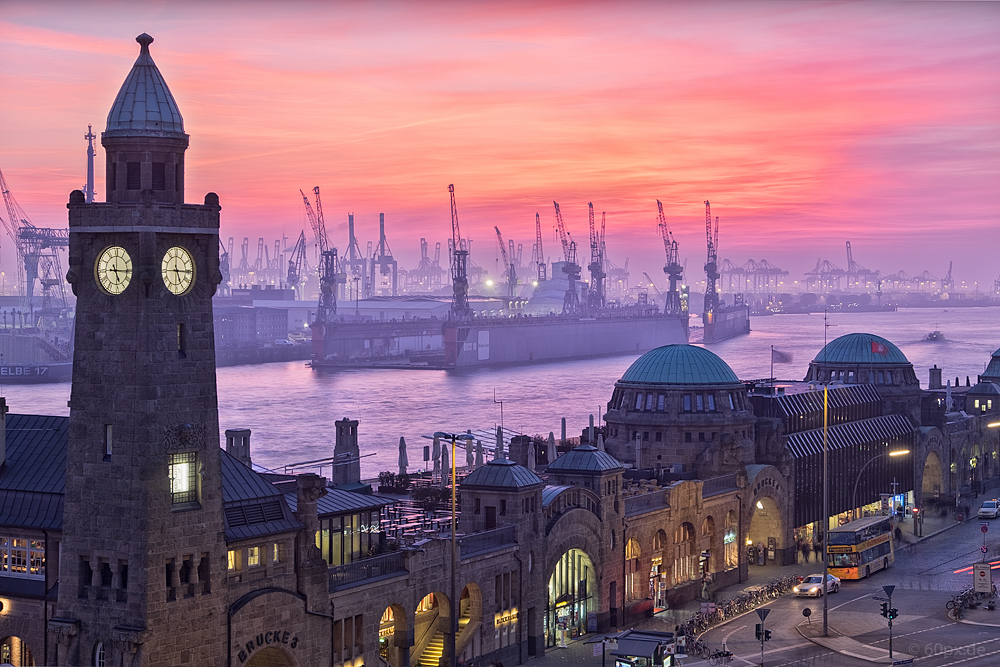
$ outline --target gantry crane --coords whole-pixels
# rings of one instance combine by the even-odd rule
[[[467,320],[473,315],[468,302],[469,281],[467,275],[469,250],[466,249],[461,237],[455,196],[454,185],[449,183],[452,229],[451,268],[453,287],[453,300],[451,314],[452,319],[459,320]]]
[[[581,268],[577,261],[577,253],[576,244],[566,230],[558,203],[553,201],[557,223],[557,228],[564,255],[565,262],[562,268],[568,279],[568,287],[564,297],[563,314],[579,314],[581,310],[576,284],[580,279]]]
[[[320,195],[320,189],[317,185],[313,190],[317,208],[314,212],[307,196],[300,190],[309,220],[320,251],[320,292],[315,321],[312,326],[313,357],[323,359],[326,355],[325,343],[329,338],[327,330],[337,312],[336,292],[338,283],[346,282],[346,277],[339,269],[337,249],[330,247],[327,238]]]
[[[22,312],[34,311],[32,300],[36,280],[40,284],[42,292],[42,307],[38,314],[58,317],[65,314],[67,307],[63,273],[58,250],[69,246],[69,231],[64,229],[38,228],[30,221],[13,196],[4,177],[0,171],[0,185],[7,213],[7,218],[0,217],[1,222],[15,245],[17,252],[17,280],[21,296]],[[38,322],[32,322],[30,326],[36,326]]]
[[[668,315],[681,315],[682,307],[678,286],[682,278],[683,270],[679,262],[679,256],[678,243],[674,238],[666,220],[661,201],[657,199],[658,219],[658,225],[665,249],[666,263],[663,268],[664,273],[668,275],[669,285],[663,312]]]
[[[395,298],[398,294],[398,265],[392,254],[387,242],[385,232],[384,213],[379,213],[380,227],[380,238],[375,255],[371,255],[371,260],[369,265],[370,273],[370,284],[373,290],[376,283],[375,276],[375,267],[378,266],[380,275],[385,276],[391,275],[391,296]]]
[[[511,300],[516,296],[517,278],[515,266],[509,256],[501,232],[496,225],[495,229],[500,250],[503,263],[505,268],[506,280],[508,291],[508,296]]]
[[[588,205],[589,213],[589,224],[591,255],[591,261],[588,267],[591,277],[588,293],[588,310],[593,312],[604,307],[606,302],[606,294],[605,279],[606,275],[603,252],[604,248],[604,216],[602,212],[602,225],[599,233],[596,228],[593,204],[589,201]]]
[[[219,263],[219,268],[223,279],[218,288],[218,295],[224,297],[231,296],[231,273],[230,269],[232,253],[234,241],[233,237],[229,237],[228,244],[228,249],[222,242],[221,237],[219,240],[220,258]]]
[[[705,199],[705,216],[707,247],[707,261],[705,267],[707,279],[704,300],[704,308],[703,317],[707,323],[711,318],[711,314],[719,309],[719,296],[717,286],[719,276],[717,262],[719,222],[717,216],[715,220],[715,227],[713,232],[710,202]]]
[[[539,283],[547,281],[547,264],[544,257],[542,241],[542,235],[539,215],[536,211],[536,222],[535,220],[536,234],[535,258],[537,269],[537,279]]]
[[[300,233],[290,252],[286,282],[289,288],[295,290],[304,282],[305,272],[306,247],[307,245],[305,233],[303,229]]]

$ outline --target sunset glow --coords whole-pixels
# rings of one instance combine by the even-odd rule
[[[720,255],[738,263],[765,257],[800,278],[821,257],[844,266],[844,241],[851,240],[856,259],[873,270],[944,273],[954,259],[956,281],[977,281],[988,291],[999,272],[1000,230],[1000,4],[983,2],[821,3],[802,2],[640,3],[311,3],[128,4],[6,3],[0,26],[0,78],[5,94],[0,113],[1,168],[22,207],[39,226],[66,227],[66,197],[85,180],[86,125],[103,131],[108,109],[139,51],[133,37],[144,31],[156,38],[150,50],[179,104],[191,142],[187,155],[187,199],[195,202],[211,189],[221,195],[224,236],[294,237],[306,224],[299,190],[319,185],[333,244],[345,246],[347,211],[355,212],[361,240],[377,239],[379,211],[385,213],[390,247],[405,268],[417,263],[419,237],[442,242],[450,232],[447,185],[454,182],[464,232],[476,241],[477,263],[494,268],[494,224],[530,254],[536,210],[541,213],[548,257],[557,259],[558,246],[551,244],[552,200],[559,201],[574,238],[585,241],[587,201],[608,216],[608,250],[611,260],[662,276],[663,251],[656,234],[655,199],[661,199],[693,278],[701,278],[705,249],[702,200],[709,199],[722,224]],[[103,150],[98,148],[97,194],[104,199]],[[2,260],[8,268],[14,256],[4,236]]]

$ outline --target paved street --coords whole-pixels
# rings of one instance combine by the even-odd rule
[[[896,565],[865,580],[844,582],[839,593],[830,595],[828,616],[829,638],[821,638],[823,599],[785,597],[770,603],[765,627],[772,631],[772,640],[765,645],[764,666],[783,667],[815,665],[841,666],[889,664],[889,634],[886,619],[880,615],[880,603],[871,597],[884,595],[882,585],[894,585],[893,606],[900,611],[893,625],[893,660],[914,659],[914,664],[930,667],[953,665],[1000,665],[1000,611],[971,610],[960,623],[950,620],[944,607],[952,594],[971,585],[972,573],[957,574],[953,572],[980,561],[983,541],[979,520],[972,520],[960,525],[943,521],[925,522],[924,535],[936,534],[897,551]],[[738,666],[761,664],[760,644],[754,636],[757,613],[751,612],[708,630],[701,638],[713,648],[725,646],[736,655],[731,664]],[[601,665],[601,658],[592,656],[593,646],[584,644],[586,637],[564,649],[551,650],[534,664],[543,665]],[[751,568],[749,582],[717,593],[720,600],[731,597],[747,586],[758,584],[785,573],[810,574],[818,569],[815,563],[780,568]],[[1000,521],[992,521],[986,540],[990,560],[1000,560]],[[672,613],[640,623],[637,628],[672,631],[676,620]],[[708,665],[708,661],[686,658],[683,665]],[[697,602],[674,614],[685,616],[697,609]],[[805,608],[812,610],[811,625],[802,614]],[[614,665],[610,654],[604,664]],[[904,531],[912,531],[912,525],[904,524]]]

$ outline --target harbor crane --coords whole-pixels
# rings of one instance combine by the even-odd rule
[[[347,281],[345,275],[340,272],[337,249],[329,247],[320,195],[320,189],[317,185],[313,190],[316,204],[315,212],[307,196],[300,190],[310,224],[313,230],[320,252],[320,291],[315,320],[312,326],[313,357],[321,359],[325,357],[325,349],[324,342],[328,339],[327,330],[337,312],[337,302],[336,298],[337,284]]]
[[[588,311],[594,312],[604,307],[606,303],[606,286],[605,281],[606,275],[604,257],[604,244],[605,220],[603,211],[600,233],[596,230],[593,202],[588,202],[589,214],[589,224],[591,255],[591,261],[588,267],[591,277],[588,293]]]
[[[219,296],[227,297],[231,295],[231,273],[230,268],[234,241],[233,237],[229,237],[228,243],[228,247],[222,243],[221,237],[219,241],[220,256],[219,265],[220,272],[223,278],[219,286],[218,291]]]
[[[707,278],[704,299],[704,312],[703,317],[707,323],[713,313],[719,309],[718,279],[719,275],[717,262],[718,244],[719,220],[716,216],[713,232],[710,202],[705,199],[705,218],[707,245],[707,260],[705,268]]]
[[[661,201],[657,199],[658,219],[658,228],[663,241],[666,258],[666,263],[663,268],[664,273],[668,275],[669,285],[664,307],[664,313],[670,315],[681,315],[682,308],[678,285],[682,278],[683,269],[679,262],[679,252],[678,243],[674,238],[666,220]]]
[[[870,270],[854,261],[851,244],[850,241],[846,241],[847,263],[847,268],[846,275],[848,283],[848,287],[855,285],[866,287],[873,279],[877,279],[879,272]]]
[[[568,287],[564,297],[563,314],[579,314],[581,310],[576,284],[580,279],[581,268],[577,261],[577,250],[576,245],[566,229],[558,202],[553,201],[557,223],[557,228],[565,260],[562,270],[567,276],[568,282]]]
[[[241,259],[239,264],[236,269],[236,274],[239,278],[239,284],[244,285],[249,282],[248,275],[250,271],[250,267],[248,261],[249,238],[245,236],[241,244]]]
[[[517,278],[515,266],[509,256],[501,233],[498,226],[494,226],[496,233],[503,263],[505,268],[508,296],[511,300],[516,296],[517,282]]]
[[[461,237],[455,196],[454,185],[449,183],[448,189],[450,196],[451,217],[452,227],[451,270],[453,286],[453,299],[451,313],[451,318],[455,320],[467,320],[473,315],[468,302],[469,281],[467,272],[469,251],[465,246]]]
[[[643,274],[656,294],[658,298],[662,298],[663,294],[656,285],[652,278],[647,272],[643,272]]]
[[[536,232],[535,257],[535,261],[537,268],[537,279],[539,283],[547,281],[547,264],[545,260],[543,251],[541,225],[539,213],[536,212],[535,228]]]
[[[949,268],[946,276],[940,281],[941,292],[948,292],[954,290],[955,284],[952,275],[953,261],[949,261]]]
[[[348,250],[344,257],[341,269],[351,274],[351,279],[361,296],[370,296],[370,288],[368,284],[367,255],[362,255],[358,241],[355,234],[354,217],[353,213],[348,213],[348,227],[349,231]]]
[[[42,308],[39,314],[58,317],[66,313],[67,307],[63,273],[58,250],[69,246],[69,231],[64,229],[39,228],[33,224],[15,199],[3,175],[0,170],[0,185],[7,213],[6,219],[0,216],[0,220],[15,246],[17,253],[17,280],[21,296],[21,312],[30,312],[33,308],[32,300],[36,281],[40,284],[42,294]]]
[[[369,265],[370,273],[370,279],[369,283],[374,290],[375,282],[375,268],[378,267],[381,276],[387,276],[391,274],[391,296],[394,297],[398,296],[398,265],[392,254],[387,242],[385,231],[384,213],[379,213],[380,233],[380,239],[378,245]]]
[[[307,244],[304,230],[302,230],[290,251],[286,281],[289,288],[295,290],[304,282],[305,270],[306,248]]]

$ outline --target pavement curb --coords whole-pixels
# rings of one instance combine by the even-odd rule
[[[887,650],[865,644],[846,636],[828,625],[828,630],[832,634],[828,637],[812,636],[802,629],[807,625],[799,624],[796,628],[800,636],[818,646],[834,651],[835,653],[877,664],[891,664],[894,660],[890,658]],[[867,655],[859,651],[852,650],[855,646],[859,649],[863,648],[867,651]],[[872,655],[871,651],[879,653],[877,657]]]

